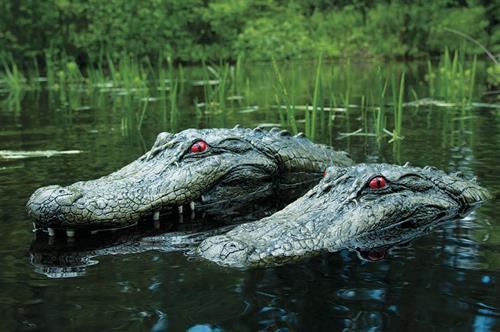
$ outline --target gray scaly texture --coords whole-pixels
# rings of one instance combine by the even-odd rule
[[[353,162],[345,152],[338,152],[329,146],[313,143],[301,135],[292,136],[287,132],[274,128],[270,130],[234,128],[230,129],[188,129],[176,134],[164,133],[159,134],[151,150],[125,167],[111,174],[95,180],[78,182],[66,187],[55,186],[42,187],[33,193],[27,204],[28,214],[32,217],[37,228],[49,228],[49,233],[55,229],[99,229],[123,227],[135,224],[143,217],[157,218],[159,214],[195,212],[217,217],[227,217],[234,220],[240,215],[256,209],[264,202],[278,198],[285,203],[295,200],[320,181],[322,173],[329,165],[348,166]],[[203,149],[195,145],[202,144]]]
[[[329,168],[325,177],[321,182],[302,197],[272,216],[253,222],[242,224],[225,234],[206,238],[196,250],[199,255],[220,265],[235,267],[278,264],[324,252],[334,252],[342,249],[373,248],[389,245],[393,241],[401,241],[407,234],[411,238],[412,230],[453,218],[461,217],[473,207],[489,197],[489,193],[475,182],[464,179],[458,174],[449,175],[432,167],[419,168],[382,164],[361,164],[343,168],[334,167]]]

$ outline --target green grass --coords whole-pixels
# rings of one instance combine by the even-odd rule
[[[385,98],[387,87],[387,81],[382,78],[380,74],[380,66],[377,71],[377,82],[379,83],[377,87],[377,92],[378,107],[376,110],[375,126],[376,135],[379,140],[384,136],[384,129],[386,128],[386,124],[387,120],[386,119],[385,111],[386,105]]]
[[[86,98],[106,102],[106,97],[113,100],[113,112],[120,114],[122,121],[122,130],[141,129],[155,107],[151,102],[158,101],[160,111],[159,118],[165,130],[175,131],[182,116],[182,108],[178,105],[185,100],[184,89],[187,89],[198,110],[197,116],[207,119],[206,126],[217,116],[234,118],[242,108],[250,109],[257,108],[266,114],[266,122],[275,122],[278,117],[281,126],[295,133],[302,131],[313,140],[321,139],[327,135],[332,138],[337,122],[342,121],[347,132],[340,136],[347,137],[365,135],[376,136],[379,140],[390,134],[390,143],[403,139],[403,114],[405,107],[405,98],[410,98],[418,106],[419,95],[449,102],[454,105],[469,107],[476,96],[478,62],[476,56],[468,60],[461,50],[451,52],[446,49],[438,63],[427,62],[426,88],[422,89],[413,83],[409,84],[404,69],[382,65],[361,71],[348,60],[342,64],[331,64],[321,56],[305,70],[293,63],[270,61],[268,79],[262,87],[252,75],[252,64],[245,64],[243,56],[238,56],[235,63],[208,64],[203,60],[201,68],[195,69],[173,64],[170,54],[162,53],[153,65],[149,59],[136,59],[125,54],[115,57],[103,53],[97,65],[81,70],[72,58],[52,51],[45,53],[45,65],[39,68],[36,61],[28,63],[22,71],[9,56],[2,56],[0,71],[0,88],[8,92],[12,101],[17,100],[18,109],[24,91],[46,89],[58,109],[79,109]],[[224,119],[216,125],[225,125]],[[351,129],[357,122],[362,125]],[[408,70],[410,80],[413,72]]]
[[[405,71],[400,75],[399,85],[394,74],[392,77],[391,82],[393,101],[394,128],[391,134],[391,140],[388,142],[391,142],[402,139],[402,137],[403,106],[404,93],[405,83]]]
[[[323,90],[321,74],[322,66],[322,55],[320,55],[317,62],[314,80],[314,88],[312,104],[312,113],[310,118],[309,131],[308,129],[309,136],[313,141],[316,136],[316,125],[317,121],[318,113],[323,111]],[[307,126],[307,120],[306,123]]]
[[[0,75],[0,78],[4,84],[10,95],[15,98],[20,96],[25,89],[26,79],[25,77],[11,57],[2,57],[1,62],[3,71]]]
[[[458,105],[464,107],[469,106],[473,101],[477,67],[477,56],[473,56],[472,61],[467,61],[464,51],[456,50],[452,53],[446,48],[437,66],[434,67],[429,60],[427,64],[427,73],[426,77],[429,89],[429,97]]]
[[[295,116],[295,104],[288,90],[279,67],[275,59],[272,59],[272,65],[274,73],[275,84],[274,88],[275,92],[275,99],[278,109],[280,116],[281,123],[287,127],[291,129],[294,134],[298,132],[297,126],[297,122]],[[308,126],[306,126],[306,135],[309,135]],[[308,118],[309,113],[310,112],[306,111],[306,115]],[[285,112],[283,112],[282,105],[285,109]],[[308,122],[306,117],[306,124]]]

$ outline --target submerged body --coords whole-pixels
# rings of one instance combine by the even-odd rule
[[[440,221],[460,217],[489,196],[488,192],[473,181],[468,181],[457,175],[448,175],[434,168],[407,167],[383,164],[361,164],[344,168],[329,168],[323,180],[305,195],[282,210],[269,217],[253,222],[240,225],[225,234],[208,238],[201,243],[197,250],[199,255],[220,265],[235,267],[242,267],[256,265],[281,264],[288,261],[323,252],[334,252],[342,249],[373,248],[386,246],[395,241],[402,241],[407,233],[409,238],[415,233],[414,229],[424,229]]]
[[[322,172],[330,165],[347,166],[353,162],[345,152],[338,152],[327,146],[313,143],[300,135],[292,136],[287,132],[274,128],[269,131],[235,128],[231,129],[188,129],[176,134],[161,133],[150,151],[130,164],[111,174],[95,180],[78,182],[66,187],[56,186],[43,187],[35,191],[27,203],[28,214],[33,218],[36,228],[48,228],[51,235],[58,229],[67,230],[67,235],[72,236],[75,229],[100,229],[126,227],[135,224],[142,218],[158,219],[160,214],[177,213],[181,215],[189,210],[191,215],[195,213],[207,214],[212,218],[227,218],[235,221],[241,213],[247,214],[259,209],[265,203],[274,202],[276,197],[286,204],[301,196],[321,179]]]

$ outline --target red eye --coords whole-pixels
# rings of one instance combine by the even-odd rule
[[[379,261],[385,258],[386,251],[380,251],[372,250],[367,253],[367,256],[368,260],[375,262],[375,261]]]
[[[327,172],[325,169],[323,172],[323,176],[326,176]]]
[[[380,176],[379,176],[370,180],[369,185],[370,188],[373,189],[378,189],[382,188],[386,186],[386,181],[384,177]]]
[[[191,152],[194,153],[198,153],[206,151],[208,147],[208,145],[205,141],[201,141],[201,140],[195,143],[191,146]]]

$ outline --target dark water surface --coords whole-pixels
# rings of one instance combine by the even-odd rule
[[[51,184],[64,185],[105,175],[135,159],[151,146],[158,132],[165,130],[175,131],[190,127],[231,127],[238,123],[247,126],[280,122],[277,110],[270,107],[254,111],[244,105],[220,112],[203,112],[192,105],[200,99],[200,90],[186,88],[178,103],[179,113],[175,122],[162,123],[162,101],[151,100],[141,132],[129,127],[128,116],[118,96],[102,93],[99,97],[83,95],[77,98],[78,107],[47,92],[27,93],[17,107],[4,101],[0,114],[0,150],[20,151],[79,150],[83,153],[46,157],[0,158],[0,331],[185,331],[268,331],[353,330],[500,331],[500,218],[496,209],[500,202],[498,198],[490,200],[463,220],[447,222],[407,246],[393,248],[383,260],[376,262],[363,261],[353,252],[345,251],[313,258],[280,267],[242,270],[231,270],[188,257],[180,250],[175,250],[171,240],[181,233],[170,233],[167,225],[162,225],[164,234],[147,248],[155,249],[143,252],[138,245],[136,252],[127,245],[142,240],[127,233],[131,241],[103,236],[100,249],[100,239],[77,238],[74,243],[53,242],[44,234],[35,236],[24,206],[30,194],[38,187]],[[359,109],[338,113],[331,129],[318,130],[315,139],[350,152],[356,161],[402,163],[408,161],[417,166],[432,165],[451,172],[460,170],[470,177],[477,176],[480,183],[494,193],[500,190],[500,110],[493,108],[462,109],[422,107],[405,109],[403,123],[404,140],[390,145],[385,138],[379,145],[374,136],[355,136],[340,138],[342,132],[351,132],[361,128],[373,133],[373,114],[363,115]],[[265,94],[270,87],[263,85],[254,95]],[[151,236],[152,227],[140,233]]]

